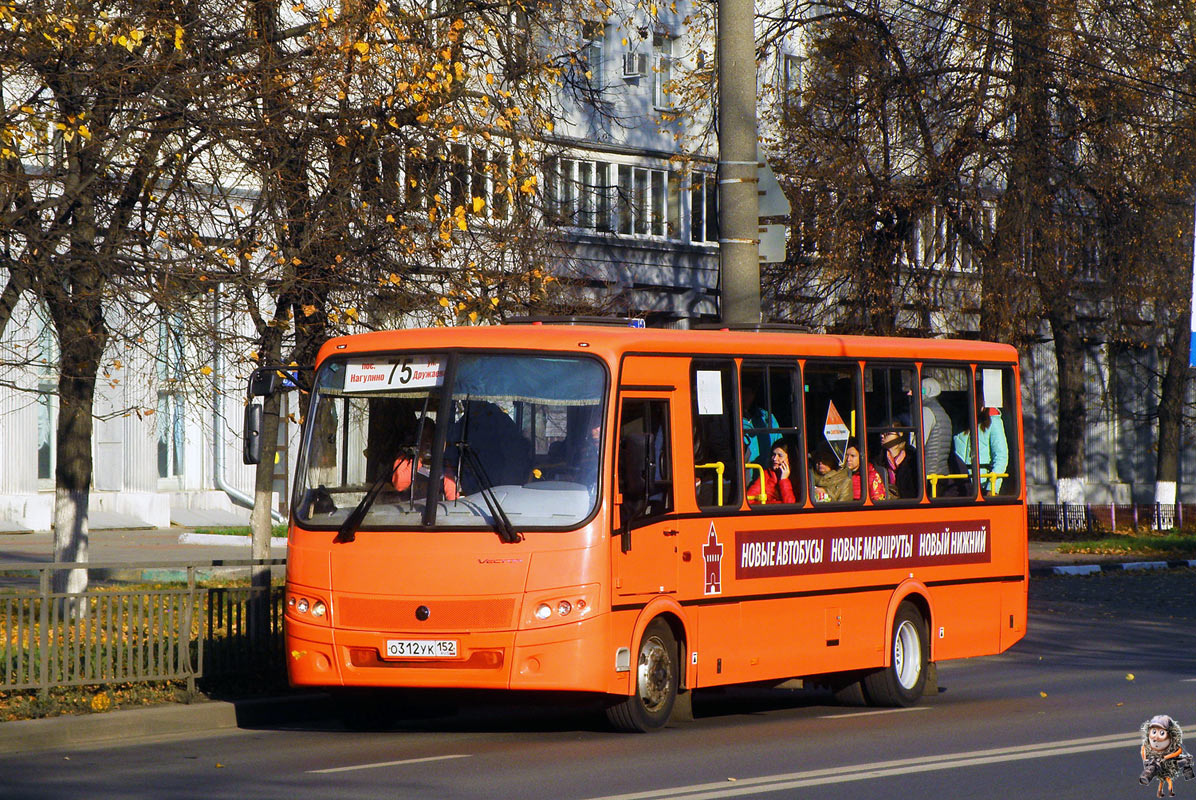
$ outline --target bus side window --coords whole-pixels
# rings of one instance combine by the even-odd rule
[[[799,376],[795,366],[758,364],[745,361],[741,374],[743,434],[747,491],[747,503],[756,510],[778,504],[797,504],[804,501],[803,465],[804,461],[801,430],[796,422],[799,412],[797,387]]]
[[[1019,492],[1017,463],[1018,435],[1014,401],[1016,388],[1012,369],[977,367],[974,391],[975,405],[975,427],[956,434],[952,443],[953,458],[979,471],[979,486],[982,497],[1017,496]],[[977,445],[973,447],[973,432]]]
[[[951,500],[972,496],[973,476],[970,460],[966,463],[954,455],[956,436],[966,430],[970,432],[973,422],[973,411],[971,371],[968,367],[923,365],[921,375],[923,460],[926,474],[926,493],[932,502]]]
[[[866,454],[860,442],[858,427],[861,423],[859,400],[860,379],[858,366],[853,363],[827,363],[810,360],[806,364],[803,373],[806,453],[801,454],[808,464],[810,498],[816,504],[860,501],[862,481],[855,482],[846,461],[847,449],[854,444],[864,458]],[[822,468],[815,467],[814,460],[824,463]]]
[[[885,501],[918,499],[922,496],[923,482],[921,459],[921,420],[913,417],[918,405],[913,394],[917,385],[915,370],[911,367],[868,366],[865,371],[865,411],[867,419],[867,444],[873,466],[885,484]]]
[[[740,425],[736,417],[738,406],[735,388],[736,367],[733,359],[694,361],[691,367],[691,379],[695,492],[697,505],[702,509],[739,508],[742,501],[742,448],[739,443]]]

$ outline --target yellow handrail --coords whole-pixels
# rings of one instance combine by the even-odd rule
[[[766,504],[767,500],[767,493],[766,484],[764,478],[765,468],[759,464],[749,463],[744,466],[749,470],[754,469],[759,470],[760,474],[759,480],[761,493],[758,496],[750,494],[747,498],[749,502],[753,500],[758,500],[760,504]]]
[[[716,497],[718,506],[723,506],[723,478],[725,470],[725,466],[724,462],[710,462],[712,463],[698,464],[695,465],[695,470],[702,469],[714,469],[716,472]]]
[[[937,484],[939,480],[952,479],[971,479],[971,473],[959,474],[944,474],[928,473],[926,476],[931,485],[931,498],[937,498]],[[1004,479],[1009,477],[1008,473],[981,472],[980,476],[982,480],[992,480],[998,478]]]

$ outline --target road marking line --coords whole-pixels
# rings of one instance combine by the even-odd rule
[[[1140,744],[1140,733],[1110,735],[1043,744],[1026,745],[975,751],[828,768],[753,778],[741,778],[730,784],[726,782],[709,783],[594,798],[589,800],[648,800],[665,797],[675,800],[712,800],[813,786],[889,777],[906,774],[1055,756],[1084,752],[1120,748]]]
[[[436,756],[366,764],[315,770],[309,770],[307,774],[326,774],[387,767],[447,760],[453,759],[468,758],[470,754],[455,754],[451,755]]]
[[[826,719],[831,719],[848,718],[897,713],[916,711],[927,711],[932,708],[929,706],[917,706],[915,707],[899,708],[857,712],[850,712],[828,715],[823,715],[819,718]]]

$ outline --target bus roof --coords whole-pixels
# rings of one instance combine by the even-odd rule
[[[402,329],[358,334],[332,338],[319,350],[318,363],[333,355],[363,354],[393,351],[432,351],[450,349],[528,350],[594,354],[614,360],[629,353],[705,355],[870,358],[893,358],[924,361],[944,359],[1007,362],[1017,362],[1017,350],[1009,345],[973,340],[859,336],[770,331],[746,331],[723,329],[693,330],[625,327],[609,325],[545,324],[500,325]]]

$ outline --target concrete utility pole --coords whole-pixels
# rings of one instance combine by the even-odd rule
[[[754,0],[719,0],[717,24],[719,159],[718,169],[721,290],[720,307],[721,321],[728,323],[755,323],[761,319],[758,232],[756,74],[754,39]]]

